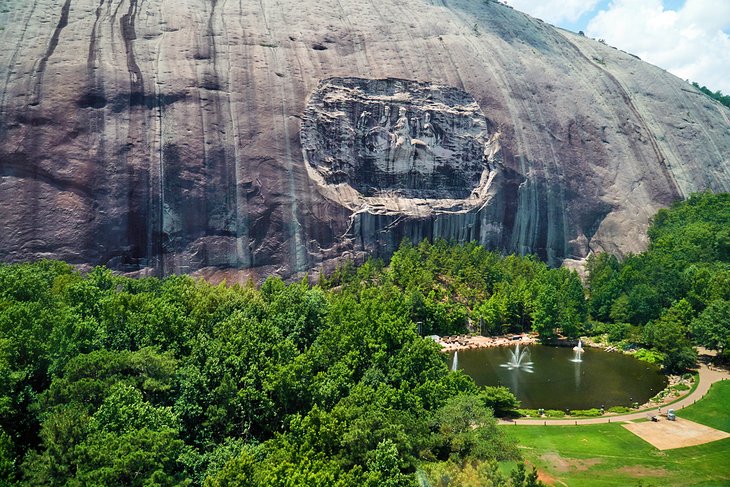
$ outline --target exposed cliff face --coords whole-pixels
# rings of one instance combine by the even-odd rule
[[[120,270],[238,275],[247,268],[290,275],[344,255],[390,251],[403,237],[475,239],[500,250],[538,253],[552,262],[585,256],[591,249],[623,252],[643,250],[648,218],[659,208],[696,190],[730,191],[730,111],[669,74],[610,47],[558,29],[494,2],[405,0],[398,2],[280,0],[276,2],[91,0],[6,1],[0,19],[0,260],[56,257],[79,263],[105,263]]]
[[[323,81],[309,99],[301,125],[301,136],[305,167],[321,193],[331,200],[355,212],[373,213],[417,217],[433,214],[448,214],[473,210],[487,203],[488,190],[497,172],[496,167],[499,160],[499,132],[489,135],[487,121],[474,99],[462,90],[402,80],[376,80],[331,78]]]

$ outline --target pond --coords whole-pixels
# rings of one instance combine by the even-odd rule
[[[449,354],[449,364],[453,370],[455,353],[458,353],[456,367],[473,378],[478,385],[500,385],[508,387],[521,402],[521,408],[570,409],[583,409],[618,406],[630,406],[633,402],[644,403],[666,387],[667,380],[658,367],[639,361],[628,355],[589,348],[579,352],[567,347],[553,347],[538,345],[532,345],[519,350],[522,360],[518,366],[515,354],[515,347],[498,347],[463,350]]]

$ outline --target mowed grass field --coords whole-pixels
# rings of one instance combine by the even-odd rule
[[[580,426],[503,426],[507,433],[516,439],[526,460],[537,468],[543,480],[554,485],[566,485],[570,487],[631,486],[655,487],[674,486],[730,486],[730,438],[698,446],[660,451],[616,423]],[[719,429],[730,432],[730,380],[714,384],[704,399],[679,413],[681,417]]]
[[[683,418],[693,421],[730,433],[730,380],[714,383],[705,397],[697,403],[681,410],[677,411],[677,415]]]

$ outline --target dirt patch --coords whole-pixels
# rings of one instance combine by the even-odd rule
[[[600,458],[578,459],[565,458],[556,453],[548,453],[541,456],[542,460],[553,467],[557,471],[562,473],[572,471],[586,471],[592,467],[603,462]]]
[[[526,461],[526,465],[529,471],[532,467],[536,468],[538,479],[548,485],[552,486],[556,485],[556,482],[561,482],[557,480],[551,475],[547,472],[538,468],[530,462]]]
[[[730,437],[728,433],[678,417],[676,421],[669,421],[665,419],[655,422],[650,421],[639,423],[625,424],[622,426],[660,450],[664,450],[698,445]]]
[[[556,479],[546,472],[542,470],[538,469],[537,471],[538,477],[537,475],[538,480],[548,485],[556,485],[557,481]]]
[[[642,466],[625,466],[627,467],[622,467],[617,470],[619,472],[624,473],[632,477],[663,477],[667,475],[667,470],[660,468],[653,468]]]

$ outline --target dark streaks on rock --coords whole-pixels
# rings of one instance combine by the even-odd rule
[[[131,247],[130,257],[131,263],[137,263],[141,266],[155,265],[157,258],[162,255],[161,235],[162,231],[155,207],[156,202],[153,197],[148,160],[138,152],[137,160],[130,160],[128,154],[125,163],[129,183],[127,222],[127,240]],[[135,57],[134,42],[137,38],[135,21],[138,13],[137,0],[129,0],[128,10],[120,19],[120,28],[125,50],[127,67],[129,74],[129,94],[128,98],[129,120],[128,137],[132,148],[144,142],[148,116],[136,109],[146,106],[145,95],[144,77]]]
[[[33,97],[30,102],[30,106],[37,105],[41,102],[41,94],[43,87],[43,83],[46,67],[48,61],[55,51],[58,45],[61,33],[68,24],[69,13],[71,4],[71,0],[66,0],[62,8],[60,17],[45,53],[39,62],[36,74],[37,78]]]
[[[592,63],[595,67],[605,75],[615,87],[615,91],[620,95],[626,106],[642,128],[644,133],[648,135],[647,139],[659,163],[657,169],[661,172],[664,179],[671,187],[666,199],[662,202],[667,205],[681,197],[682,193],[676,182],[663,163],[666,158],[656,141],[648,127],[644,118],[636,107],[631,97],[622,84],[612,73],[596,63]],[[592,62],[573,44],[568,42],[565,44],[569,46],[588,63]]]
[[[0,177],[7,177],[22,178],[42,182],[55,188],[59,191],[69,191],[86,198],[92,198],[92,193],[84,181],[79,181],[71,177],[62,178],[45,169],[41,168],[37,165],[29,165],[27,156],[10,154],[0,154]]]
[[[84,94],[78,99],[77,103],[79,108],[89,108],[98,109],[106,107],[107,101],[103,94],[104,93],[100,94],[95,90]]]
[[[33,19],[38,2],[38,0],[33,0],[32,6],[26,20],[23,24],[23,28],[20,35],[19,41],[17,46],[15,46],[7,64],[7,74],[5,78],[5,82],[3,87],[2,96],[0,99],[0,137],[1,139],[5,128],[5,116],[7,109],[6,97],[7,97],[8,88],[11,78],[13,75],[13,70],[9,67],[16,65],[18,55],[26,38],[29,22]]]

